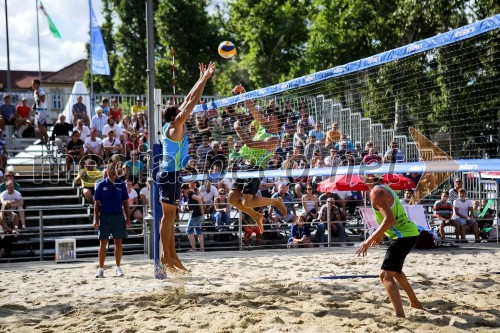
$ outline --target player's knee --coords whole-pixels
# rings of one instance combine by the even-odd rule
[[[380,280],[383,282],[389,281],[393,280],[395,273],[390,271],[382,270],[379,275]]]

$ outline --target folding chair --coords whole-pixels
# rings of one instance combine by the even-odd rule
[[[365,238],[366,240],[366,235],[367,233],[371,235],[379,226],[377,222],[376,221],[374,213],[371,207],[360,207],[359,210],[362,220],[365,226]]]

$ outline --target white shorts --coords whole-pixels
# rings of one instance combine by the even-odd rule
[[[40,124],[45,125],[48,115],[48,110],[46,109],[37,109],[38,113],[37,118],[37,122],[38,126]]]

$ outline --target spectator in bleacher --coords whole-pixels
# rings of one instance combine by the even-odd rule
[[[72,121],[73,127],[76,127],[77,125],[78,120],[81,120],[85,122],[85,125],[89,126],[90,124],[90,120],[87,111],[86,105],[82,103],[83,98],[84,97],[80,96],[77,99],[77,103],[74,104],[72,108],[72,114],[73,116]]]
[[[479,233],[478,223],[473,218],[472,211],[473,213],[472,205],[472,201],[466,198],[467,193],[465,189],[461,188],[458,192],[459,192],[459,198],[453,201],[454,212],[452,218],[453,221],[459,221],[460,225],[461,242],[466,244],[466,234],[468,230],[471,230],[474,234],[476,242],[480,242]]]
[[[193,158],[191,158],[188,162],[187,166],[184,169],[183,175],[196,175],[200,172],[199,171],[197,167],[197,161]]]
[[[103,111],[103,115],[107,116],[106,117],[106,119],[109,118],[110,112],[109,98],[103,97],[101,101],[100,107],[99,108]]]
[[[146,182],[146,186],[142,187],[140,190],[139,194],[141,201],[141,203],[147,207],[149,207],[150,201],[150,182]]]
[[[304,211],[307,217],[307,222],[311,222],[318,217],[318,210],[319,202],[318,197],[314,192],[314,188],[309,183],[306,188],[306,194],[303,195],[301,200]]]
[[[335,149],[340,153],[341,148],[345,142],[345,148],[344,148],[347,153],[347,151],[354,152],[355,150],[355,148],[351,140],[349,139],[348,138],[346,134],[342,134],[340,140],[336,142]]]
[[[336,233],[338,236],[340,242],[345,242],[347,241],[345,233],[344,223],[342,222],[346,220],[344,220],[339,209],[335,204],[335,198],[327,198],[325,203],[321,207],[319,213],[319,218],[320,222],[317,223],[317,231],[316,233],[319,244],[320,242],[320,247],[324,247],[325,237],[325,232],[328,228],[328,222],[330,225],[330,230],[331,234]],[[339,223],[330,223],[336,221],[335,222]]]
[[[227,200],[226,194],[227,194],[226,190],[222,189],[218,189],[218,196],[214,198],[213,204],[215,213],[214,215],[217,231],[223,231],[227,229],[231,222],[230,219],[230,212],[231,208]]]
[[[336,200],[337,207],[338,206],[341,210],[341,214],[345,215],[346,217],[347,213],[354,214],[356,206],[357,206],[358,202],[357,200],[352,200],[353,193],[350,191],[343,191],[335,190],[331,192]]]
[[[408,205],[414,205],[413,198],[414,190],[410,189],[406,189],[404,192],[404,196],[400,201],[403,206]]]
[[[117,178],[116,170],[117,166],[115,162],[107,165],[107,177],[97,184],[94,199],[94,228],[98,230],[99,246],[98,254],[99,260],[99,267],[96,273],[96,278],[104,278],[104,266],[109,238],[112,234],[114,243],[114,254],[116,263],[115,276],[124,276],[123,272],[120,267],[122,256],[122,240],[128,237],[127,230],[131,224],[130,218],[128,213],[129,209],[129,198],[127,192],[126,185]]]
[[[125,159],[130,159],[131,152],[135,150],[140,153],[142,151],[143,151],[139,140],[139,136],[137,134],[133,133],[128,136],[128,139],[123,146],[124,146],[124,153]]]
[[[10,170],[5,173],[5,183],[4,181],[1,185],[0,183],[0,193],[6,190],[6,182],[10,180],[14,182],[14,189],[19,192],[21,191],[21,187],[19,183],[15,181],[15,173],[12,171]]]
[[[404,156],[400,149],[399,148],[399,144],[395,141],[394,140],[391,144],[390,148],[385,152],[384,157],[385,162],[390,163],[395,163],[404,162]]]
[[[146,119],[145,115],[143,113],[139,113],[141,114],[138,114],[135,121],[133,125],[134,131],[135,133],[139,135],[143,133],[147,130],[147,124],[145,119]]]
[[[125,165],[130,167],[131,173],[131,174],[135,180],[135,182],[142,182],[143,173],[145,169],[145,167],[143,163],[138,159],[139,155],[139,151],[135,150],[133,150],[130,154],[131,159],[126,161]]]
[[[441,193],[441,199],[436,201],[433,206],[433,215],[435,222],[439,224],[439,234],[442,240],[445,240],[445,235],[444,226],[454,226],[456,239],[457,243],[459,240],[461,226],[459,221],[452,220],[453,213],[454,209],[452,203],[448,201],[449,197],[449,192],[445,191]]]
[[[326,135],[322,128],[322,124],[319,122],[317,122],[314,129],[309,131],[308,135],[311,137],[313,136],[319,141],[325,138],[326,136]]]
[[[34,119],[31,115],[31,108],[27,103],[27,98],[22,98],[21,104],[16,106],[16,110],[14,115],[15,117],[15,131],[17,131],[13,134],[17,137],[23,137],[22,133],[19,132],[21,128],[21,126],[27,126],[28,128],[32,128],[32,124]]]
[[[313,134],[311,137],[310,135],[308,142],[305,147],[304,152],[304,156],[307,158],[305,159],[311,160],[315,151],[319,151],[320,149],[319,145],[316,144],[316,138]]]
[[[292,117],[289,114],[286,118],[286,120],[282,127],[282,132],[291,136],[296,132],[297,126],[293,121]]]
[[[462,189],[462,179],[460,178],[456,178],[454,181],[454,188],[449,191],[449,199],[452,203],[453,202],[459,198],[459,190]]]
[[[256,238],[255,245],[260,245],[262,235],[262,231],[260,229],[251,218],[250,216],[242,212],[239,213],[242,214],[241,224],[242,222],[242,230],[244,234],[242,242],[244,246],[249,246],[250,244],[251,238],[253,233],[255,232]]]
[[[365,145],[364,149],[362,153],[362,157],[364,158],[369,152],[371,148],[374,148],[374,143],[371,141],[367,141]],[[375,149],[374,151],[376,155],[377,154],[378,156],[378,154]]]
[[[280,144],[277,147],[274,152],[279,158],[278,163],[278,167],[281,166],[282,162],[287,159],[286,158],[287,154],[293,152],[293,148],[289,145],[288,139],[284,138],[280,140]]]
[[[117,170],[117,175],[120,180],[124,183],[125,183],[129,180],[133,183],[133,187],[136,191],[137,190],[139,189],[139,185],[136,177],[133,177],[130,166],[129,165],[125,165],[123,162],[119,161],[117,162],[116,162],[118,167]]]
[[[314,128],[314,120],[305,112],[301,112],[301,117],[298,121],[296,126],[301,127],[304,133],[307,133]]]
[[[88,126],[84,125],[84,121],[82,120],[78,120],[77,122],[77,126],[73,128],[73,131],[78,131],[80,134],[80,138],[85,144],[86,139],[90,136],[90,129]]]
[[[84,142],[80,138],[80,133],[77,131],[73,131],[71,137],[71,139],[67,145],[66,150],[66,168],[67,178],[69,181],[70,177],[71,165],[77,165],[83,157],[84,153]]]
[[[219,196],[218,195],[218,191],[216,187],[211,184],[213,183],[209,180],[206,180],[204,185],[200,188],[199,195],[202,199],[204,206],[204,211],[206,215],[207,213],[207,218],[208,220],[212,219],[212,215],[214,214],[214,199]]]
[[[368,165],[382,163],[382,159],[376,152],[374,147],[370,148],[367,154],[363,157],[362,164]]]
[[[324,162],[325,166],[330,167],[334,167],[339,166],[342,161],[341,160],[337,154],[337,150],[336,150],[333,148],[331,148],[329,152],[331,153],[326,157],[325,156]]]
[[[133,188],[133,184],[131,180],[127,180],[126,185],[129,203],[129,210],[128,214],[131,219],[133,218],[132,223],[137,224],[143,224],[143,211],[141,206],[139,206],[139,197],[136,190],[134,189]]]
[[[202,198],[189,188],[191,186],[185,183],[181,185],[182,195],[187,202],[189,209],[191,212],[191,216],[188,222],[187,228],[186,232],[192,249],[187,252],[196,252],[195,234],[197,236],[200,247],[200,251],[204,253],[204,237],[202,233],[202,225],[204,221],[204,207]]]
[[[75,185],[81,185],[82,191],[82,195],[90,205],[94,205],[94,198],[93,198],[95,191],[95,185],[97,181],[103,178],[102,172],[96,168],[96,162],[89,158],[85,162],[85,167],[80,170],[74,181]]]
[[[5,233],[11,233],[16,239],[19,233],[18,227],[19,219],[17,214],[12,211],[9,203],[5,203],[1,205],[0,220],[0,258],[5,257],[9,257],[11,254],[12,243],[16,240],[12,237],[3,235]]]
[[[0,127],[0,168],[5,168],[7,165],[8,158],[7,143],[3,134],[3,131]]]
[[[340,131],[338,129],[338,125],[337,123],[333,123],[330,130],[326,132],[325,145],[329,145],[331,144],[335,145],[340,139],[341,135]]]
[[[212,147],[210,145],[209,141],[209,137],[205,135],[203,135],[201,145],[197,148],[198,166],[200,171],[205,172],[205,168],[207,167],[208,168],[209,167],[206,162],[207,162],[207,158],[208,154],[212,151]]]
[[[291,226],[290,237],[288,243],[292,248],[296,248],[302,246],[310,248],[313,247],[311,236],[310,223],[308,223],[308,218],[305,213],[295,218],[295,223]]]
[[[301,126],[297,125],[297,131],[294,133],[293,138],[293,148],[301,147],[303,150],[307,144],[308,137]]]
[[[206,115],[206,111],[204,112],[199,112],[195,114],[195,120],[196,128],[198,132],[200,135],[210,137],[211,135],[211,128],[209,120],[207,116]]]
[[[295,183],[294,192],[295,198],[301,201],[301,200],[304,194],[305,195],[308,184],[309,186],[308,178],[305,174],[304,176],[296,177],[293,179],[293,183]],[[297,166],[296,169],[305,169],[307,165],[305,161],[301,160]]]
[[[288,191],[289,189],[287,184],[280,184],[278,188],[278,192],[274,193],[271,198],[276,198],[281,197],[285,205],[287,211],[287,215],[283,216],[281,212],[277,209],[270,205],[269,215],[271,218],[275,229],[278,234],[280,227],[280,222],[288,223],[294,221],[297,215],[296,211],[293,197]]]
[[[147,113],[147,109],[146,106],[143,105],[143,101],[141,97],[137,97],[136,100],[136,104],[131,107],[131,112],[132,116],[141,114],[142,112],[143,114]]]
[[[121,127],[115,123],[115,119],[113,118],[108,118],[107,120],[107,124],[103,127],[102,134],[103,138],[104,136],[105,138],[112,129],[115,132],[116,138],[120,140],[120,142],[124,142],[124,136]]]
[[[129,136],[133,133],[135,133],[134,130],[134,129],[131,123],[130,117],[127,115],[125,116],[124,116],[119,124],[119,125],[122,130],[124,136],[124,140],[126,141],[129,140]]]
[[[113,155],[118,154],[122,154],[123,152],[123,147],[119,139],[116,138],[114,129],[108,132],[108,137],[102,140],[102,144],[104,151],[104,159],[106,160],[110,159]]]
[[[86,149],[86,153],[90,158],[96,162],[98,166],[102,165],[103,159],[102,161],[103,151],[102,146],[102,142],[101,138],[98,137],[98,131],[94,128],[90,130],[90,136],[86,138],[84,142]]]
[[[98,107],[96,110],[96,115],[92,116],[90,128],[92,129],[96,129],[99,137],[102,137],[103,128],[107,123],[107,117],[103,112],[102,108]]]
[[[24,207],[23,209],[24,202],[21,193],[15,190],[14,181],[9,179],[6,183],[6,190],[0,193],[0,200],[2,204],[7,203],[11,205],[12,209],[16,209],[18,210],[21,223],[23,229],[26,229],[26,224],[25,220]]]
[[[65,115],[61,114],[59,117],[59,122],[55,124],[52,130],[51,140],[54,141],[55,139],[55,143],[58,148],[59,152],[64,153],[66,152],[65,149],[67,145],[71,140],[70,133],[73,129],[73,126],[65,121],[66,119]]]
[[[11,104],[11,102],[10,95],[6,94],[3,95],[4,103],[4,104],[0,106],[0,128],[5,131],[5,125],[14,125],[15,123],[15,114],[16,110],[15,106]]]
[[[112,104],[110,108],[110,113],[109,117],[114,119],[117,124],[119,124],[122,118],[122,110],[120,107],[116,98],[115,97],[112,101]]]
[[[212,141],[210,147],[211,145],[211,150],[207,152],[206,159],[206,164],[205,166],[207,171],[213,168],[213,166],[217,165],[222,169],[220,170],[225,170],[227,167],[228,163],[227,152],[223,151],[222,148],[221,144],[217,141]]]

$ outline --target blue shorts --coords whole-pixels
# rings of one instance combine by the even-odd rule
[[[187,230],[186,233],[188,234],[192,234],[201,235],[202,233],[202,225],[204,221],[204,217],[202,214],[201,216],[193,217],[192,216],[188,222]]]
[[[163,171],[157,173],[156,180],[157,184],[159,188],[159,192],[160,202],[168,204],[175,205],[180,196],[180,189],[181,185],[180,178],[180,173],[177,171]]]
[[[123,239],[128,237],[126,228],[126,224],[124,215],[121,211],[120,213],[100,213],[99,220],[100,222],[98,234],[98,240],[108,240],[111,234],[114,239]]]

